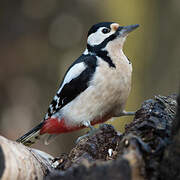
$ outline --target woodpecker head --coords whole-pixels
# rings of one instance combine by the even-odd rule
[[[139,26],[138,24],[126,26],[120,26],[119,24],[112,22],[102,22],[104,23],[99,23],[92,26],[89,31],[88,33],[87,44],[87,48],[88,52],[95,53],[99,52],[100,51],[107,50],[107,48],[108,46],[115,47],[122,50],[124,42],[128,34]]]

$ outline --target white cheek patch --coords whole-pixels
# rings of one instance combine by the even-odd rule
[[[77,77],[86,69],[86,65],[82,62],[80,63],[78,63],[71,67],[71,68],[66,75],[62,84],[60,88],[57,93],[59,94],[64,86],[64,85],[68,83],[73,79]]]
[[[93,46],[101,44],[104,40],[114,33],[115,32],[111,31],[110,32],[106,34],[102,33],[102,29],[104,29],[104,27],[100,28],[99,27],[98,31],[97,31],[89,36],[87,41],[89,45]]]

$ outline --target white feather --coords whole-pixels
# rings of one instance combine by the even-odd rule
[[[78,63],[71,67],[71,68],[66,75],[62,84],[58,91],[58,93],[60,93],[65,84],[69,83],[71,80],[77,77],[86,69],[86,65],[82,62],[80,63]]]
[[[85,55],[89,54],[87,47],[83,53],[83,55]]]

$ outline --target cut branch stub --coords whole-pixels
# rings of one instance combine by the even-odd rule
[[[44,176],[53,169],[51,165],[51,160],[54,158],[48,154],[35,149],[29,148],[21,144],[8,140],[0,135],[0,178],[3,180],[10,179],[17,180],[26,179],[28,180],[43,179]]]

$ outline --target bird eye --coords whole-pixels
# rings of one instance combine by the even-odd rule
[[[102,29],[102,32],[105,34],[109,33],[110,31],[111,30],[107,28],[103,28],[105,29]]]

